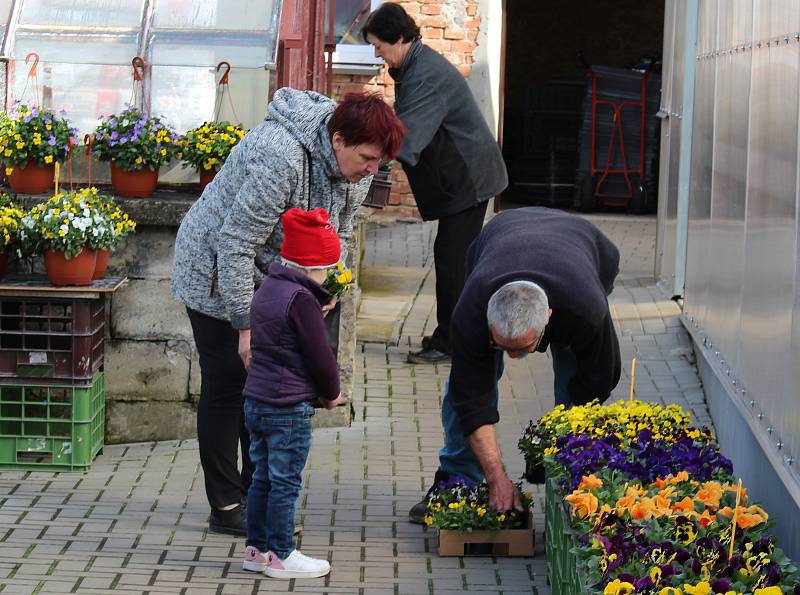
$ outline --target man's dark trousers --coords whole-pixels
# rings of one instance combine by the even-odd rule
[[[441,217],[438,222],[438,230],[434,245],[434,260],[436,277],[437,327],[432,336],[431,347],[445,353],[451,353],[450,338],[450,323],[452,314],[465,282],[465,267],[467,250],[482,229],[488,200],[475,206],[452,215]]]

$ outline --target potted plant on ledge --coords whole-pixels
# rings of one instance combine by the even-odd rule
[[[103,208],[103,199],[97,196],[96,189],[90,188],[75,192],[61,193],[35,206],[23,217],[20,227],[20,240],[27,255],[43,252],[46,272],[52,284],[58,286],[90,284],[94,276],[97,262],[97,250],[110,247],[119,235],[131,232],[135,223],[125,224],[127,217],[111,217],[113,213],[120,212],[109,207]],[[121,233],[116,233],[119,225]]]
[[[114,192],[120,196],[132,198],[141,198],[149,196],[154,192],[157,183],[159,168],[176,157],[180,149],[177,133],[157,117],[149,118],[134,106],[128,106],[122,113],[105,117],[95,130],[92,149],[101,161],[109,161],[111,165],[111,181]]]
[[[55,163],[66,161],[70,148],[75,142],[76,129],[71,127],[62,110],[59,114],[49,109],[31,108],[25,105],[20,105],[15,116],[0,122],[0,160],[5,166],[5,172],[12,190],[17,193],[40,194],[47,192],[53,184]]]
[[[193,167],[199,171],[201,191],[210,182],[222,166],[233,149],[247,132],[242,126],[234,125],[227,121],[220,122],[205,122],[200,126],[189,131],[180,138],[182,161],[188,166]]]
[[[7,267],[9,252],[18,240],[18,232],[24,213],[11,199],[6,193],[0,191],[0,234],[3,234],[0,238],[0,278],[4,275]]]

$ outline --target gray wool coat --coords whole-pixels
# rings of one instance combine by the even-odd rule
[[[342,260],[346,254],[346,244],[353,231],[353,215],[366,196],[372,177],[368,176],[355,184],[349,183],[341,174],[326,126],[336,105],[331,99],[314,92],[283,88],[276,91],[269,105],[265,121],[249,131],[231,153],[225,164],[185,216],[177,233],[172,273],[171,296],[192,309],[212,317],[228,321],[237,329],[250,328],[250,305],[255,288],[263,277],[270,263],[279,257],[283,234],[280,216],[293,206],[305,209],[326,208],[342,242]]]

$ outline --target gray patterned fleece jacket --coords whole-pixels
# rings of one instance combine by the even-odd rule
[[[368,176],[356,184],[350,184],[341,174],[326,126],[335,107],[333,100],[314,92],[282,88],[275,92],[264,122],[249,131],[232,152],[225,164],[186,215],[177,233],[172,274],[172,297],[192,309],[212,317],[229,321],[235,329],[250,328],[250,299],[271,262],[278,258],[283,237],[280,219],[283,212],[294,207],[307,209],[326,208],[342,242],[342,259],[346,254],[346,244],[352,233],[352,216],[366,196],[372,177]]]

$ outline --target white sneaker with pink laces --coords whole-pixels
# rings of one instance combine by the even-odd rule
[[[266,567],[263,572],[268,577],[280,579],[309,578],[314,578],[326,576],[330,572],[331,568],[330,563],[326,560],[312,558],[305,555],[295,548],[286,558],[281,560],[271,551],[267,552],[266,557],[267,562]]]
[[[267,557],[256,548],[252,546],[247,546],[245,552],[245,558],[242,565],[243,570],[254,572],[261,572],[263,573],[267,566]]]

